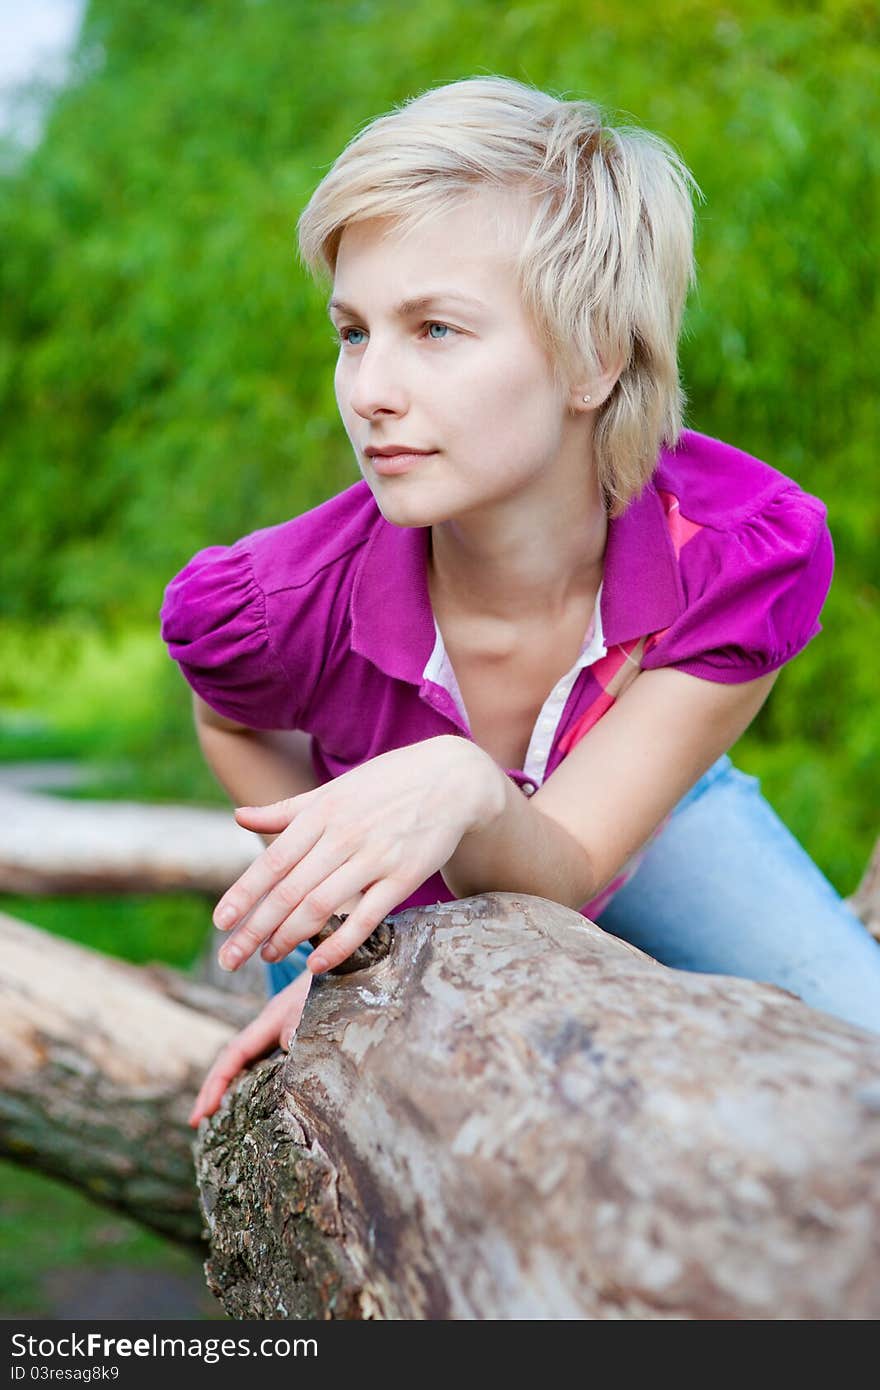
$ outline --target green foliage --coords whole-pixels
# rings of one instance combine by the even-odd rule
[[[0,896],[0,906],[5,913],[107,955],[117,956],[139,965],[160,961],[184,970],[195,964],[213,935],[211,923],[211,903],[206,896],[195,894],[175,893],[160,895],[130,895],[118,898],[81,896],[76,898],[20,898],[9,895]]]
[[[201,760],[193,730],[188,689],[166,657],[154,626],[103,630],[77,616],[33,629],[21,620],[0,626],[0,761],[75,759],[82,761],[87,780],[72,794],[136,799],[228,803]]]
[[[691,301],[682,358],[692,425],[765,458],[827,500],[839,561],[823,637],[785,673],[745,743],[742,756],[839,886],[851,887],[870,847],[880,759],[876,490],[873,452],[879,408],[872,377],[879,350],[872,251],[877,179],[876,12],[858,0],[820,0],[806,7],[756,0],[726,10],[697,0],[673,0],[658,10],[576,0],[413,7],[394,0],[151,4],[144,0],[92,0],[73,83],[56,103],[41,148],[0,182],[2,325],[0,329],[0,470],[6,543],[0,549],[1,612],[30,634],[43,623],[153,631],[164,584],[197,546],[222,542],[316,504],[358,476],[332,400],[332,348],[318,288],[295,263],[295,221],[311,190],[346,140],[369,118],[428,85],[477,72],[503,72],[565,94],[590,96],[614,114],[657,130],[680,148],[707,197],[698,219],[699,289]],[[190,763],[172,766],[190,739],[183,692],[163,683],[142,651],[125,645],[119,660],[144,662],[124,718],[113,675],[89,736],[110,755],[131,745],[156,794],[214,794]],[[35,660],[28,646],[13,661],[15,676]]]

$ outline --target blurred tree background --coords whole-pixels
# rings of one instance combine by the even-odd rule
[[[823,614],[824,632],[782,675],[766,708],[734,752],[841,892],[852,892],[877,834],[880,771],[876,360],[880,357],[875,299],[879,12],[861,0],[745,0],[734,8],[687,0],[629,8],[603,0],[477,1],[420,6],[381,0],[91,0],[69,83],[53,105],[42,143],[0,177],[0,369],[2,529],[0,560],[0,759],[73,756],[92,771],[83,792],[151,798],[222,800],[197,756],[186,692],[159,643],[157,616],[165,583],[199,546],[228,541],[316,505],[360,476],[335,409],[325,290],[310,283],[295,256],[296,216],[344,143],[370,118],[432,84],[493,71],[566,95],[596,99],[612,117],[655,129],[680,151],[707,197],[698,214],[699,289],[691,296],[681,357],[691,425],[765,459],[826,501],[837,554],[836,582]],[[117,904],[109,950],[188,963],[208,927],[204,904]],[[4,903],[8,910],[108,948],[107,917],[96,904]]]

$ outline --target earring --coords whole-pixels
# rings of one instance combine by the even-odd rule
[[[584,403],[589,403],[592,399],[591,395],[586,395],[582,397],[582,399]]]

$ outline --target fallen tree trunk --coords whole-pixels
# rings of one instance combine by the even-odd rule
[[[132,967],[0,914],[0,1008],[4,1022],[0,1042],[0,1153],[82,1186],[92,1196],[181,1242],[199,1242],[202,1230],[192,1160],[192,1135],[185,1118],[206,1070],[226,1040],[254,1015],[260,1001],[225,994],[170,970]]]
[[[219,896],[263,848],[259,837],[237,825],[229,810],[103,801],[68,800],[21,791],[0,789],[0,824],[4,825],[0,854],[0,892],[33,895],[43,894],[198,891]]]
[[[385,955],[360,971],[317,981],[290,1057],[264,1062],[243,1078],[199,1136],[196,1170],[210,1239],[209,1285],[235,1318],[871,1318],[880,1312],[880,1037],[836,1021],[771,986],[668,970],[559,905],[509,893],[401,913],[384,936]],[[230,1030],[202,1008],[241,1008],[237,999],[182,1004],[142,971],[98,957],[53,939],[5,973],[4,1007],[20,1040],[4,1054],[2,1130],[18,1155],[39,1150],[93,1192],[183,1239],[194,1237],[184,1114],[201,1074]],[[27,928],[4,925],[13,946]]]
[[[490,895],[400,915],[388,957],[358,975],[316,983],[292,1053],[282,1069],[248,1078],[202,1135],[196,1166],[211,1237],[208,1283],[235,1317],[548,1318],[866,1318],[880,1315],[880,1037],[834,1020],[769,985],[667,970],[555,903],[507,894]]]
[[[69,942],[0,912],[0,1154],[82,1187],[91,1196],[182,1243],[201,1242],[203,1229],[192,1159],[193,1134],[186,1119],[203,1077],[224,1043],[253,1019],[265,1001],[263,992],[230,991],[163,966],[138,967]],[[352,961],[372,963],[378,943],[390,943],[390,931],[379,929],[371,939],[372,949],[359,948]],[[255,959],[252,979],[263,985],[262,963]],[[240,985],[242,971],[222,977]]]

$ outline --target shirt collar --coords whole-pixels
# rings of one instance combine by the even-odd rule
[[[421,686],[424,668],[432,652],[435,640],[434,620],[427,581],[429,527],[402,528],[393,526],[378,512],[355,576],[351,598],[352,648],[388,675]]]
[[[678,562],[669,532],[664,506],[653,480],[649,480],[638,497],[631,501],[621,517],[609,520],[604,565],[602,616],[606,645],[610,646],[666,629],[682,612],[685,605]]]
[[[351,593],[352,648],[390,676],[421,686],[423,673],[434,649],[436,632],[427,581],[429,528],[395,527],[378,513],[359,564]],[[666,523],[664,507],[652,480],[619,518],[609,519],[604,563],[600,613],[606,647],[666,629],[685,608],[678,565]]]

